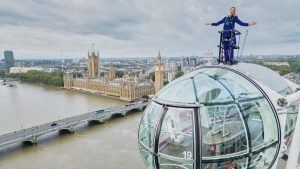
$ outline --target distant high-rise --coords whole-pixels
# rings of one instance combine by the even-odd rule
[[[13,51],[7,50],[5,51],[4,52],[4,58],[6,70],[8,73],[10,70],[10,68],[14,66],[14,58]]]

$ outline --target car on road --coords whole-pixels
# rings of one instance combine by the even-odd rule
[[[53,122],[51,125],[52,127],[57,126],[57,123]]]
[[[98,109],[100,110],[96,110],[96,114],[100,114],[105,112],[109,112],[111,110],[103,109]]]
[[[99,114],[104,112],[104,109],[98,109],[100,110],[96,110],[96,114]]]

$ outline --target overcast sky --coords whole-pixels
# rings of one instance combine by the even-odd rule
[[[102,56],[108,57],[127,56],[151,56],[155,57],[160,49],[163,56],[201,55],[206,51],[212,51],[216,56],[219,36],[216,32],[223,27],[207,27],[204,23],[217,21],[226,16],[229,6],[236,6],[238,15],[241,20],[246,22],[257,21],[258,25],[251,27],[236,26],[243,34],[248,28],[249,32],[244,54],[300,54],[300,0],[294,0],[211,0],[0,0],[0,47],[2,51],[9,49],[13,50],[16,58],[57,58],[62,57],[75,58],[86,56],[93,43]]]

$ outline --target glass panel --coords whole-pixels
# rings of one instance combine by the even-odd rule
[[[162,124],[161,132],[159,138],[159,154],[191,160],[193,159],[193,153],[194,155],[193,148],[193,109],[168,108],[166,115]]]
[[[242,159],[234,160],[230,160],[223,162],[207,163],[204,161],[202,163],[202,169],[246,169],[248,164],[248,159],[246,158]]]
[[[194,103],[196,102],[196,98],[195,93],[193,82],[191,79],[185,79],[187,80],[183,80],[171,85],[164,89],[159,93],[157,97],[162,100],[164,100],[170,102],[190,103]]]
[[[216,158],[237,156],[248,153],[248,145],[245,128],[239,111],[235,104],[227,104],[229,105],[223,104],[225,105],[219,105],[205,106],[201,107],[200,114],[201,123],[202,139],[202,157],[209,157],[209,159]]]
[[[249,73],[250,76],[258,81],[259,81],[268,87],[277,92],[285,96],[291,91],[288,86],[283,77],[282,78],[279,74],[272,70],[268,68],[257,64],[244,63],[240,63],[235,65],[234,64],[234,69],[240,70],[240,71]],[[266,78],[266,77],[270,77],[271,78]]]
[[[160,169],[193,169],[193,164],[189,163],[184,163],[176,161],[168,160],[160,157],[159,159],[159,163]]]
[[[287,111],[286,123],[285,132],[285,136],[288,142],[285,144],[289,145],[290,143],[292,134],[295,128],[295,126],[297,118],[298,111],[299,107],[298,104],[294,104],[287,108]]]
[[[212,69],[205,72],[207,73],[215,78],[215,79],[220,81],[230,92],[234,97],[235,99],[240,101],[247,100],[251,98],[254,98],[262,96],[261,92],[256,88],[253,84],[243,77],[231,71],[223,69]]]
[[[233,101],[232,97],[231,96],[221,84],[216,80],[212,78],[207,75],[203,74],[200,74],[196,76],[195,75],[194,79],[197,96],[197,99],[198,97],[200,103],[222,103],[226,102]]]
[[[143,149],[141,150],[140,151],[140,152],[142,156],[143,160],[146,165],[148,169],[152,169],[156,168],[154,166],[154,157],[147,151]]]
[[[241,104],[241,108],[246,118],[248,125],[251,138],[251,143],[252,147],[255,147],[260,145],[263,144],[264,137],[263,122],[259,111],[257,106],[256,101],[251,101]]]
[[[153,149],[154,147],[154,140],[156,127],[157,123],[159,120],[160,116],[163,111],[163,107],[160,105],[156,104],[152,102],[147,108],[145,111],[145,113],[139,129],[139,139],[141,144],[150,149]]]
[[[293,91],[287,86],[286,88],[280,91],[278,91],[279,94],[283,96],[285,96],[289,95],[293,93]],[[265,78],[268,79],[270,78]],[[273,78],[272,77],[272,79],[273,79]]]
[[[242,107],[243,112],[246,117],[250,132],[251,139],[251,143],[253,151],[259,149],[275,142],[278,140],[278,130],[275,117],[274,116],[273,112],[269,104],[266,99],[259,99],[261,100],[251,101],[241,104],[241,109]]]
[[[254,154],[253,155],[251,158],[250,167],[248,168],[255,169],[264,169],[269,167],[272,163],[272,161],[276,158],[275,156],[277,148],[278,150],[278,145],[275,145],[261,152]]]

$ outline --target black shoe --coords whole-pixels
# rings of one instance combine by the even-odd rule
[[[232,45],[232,48],[235,49],[240,49],[240,47],[236,45]]]

